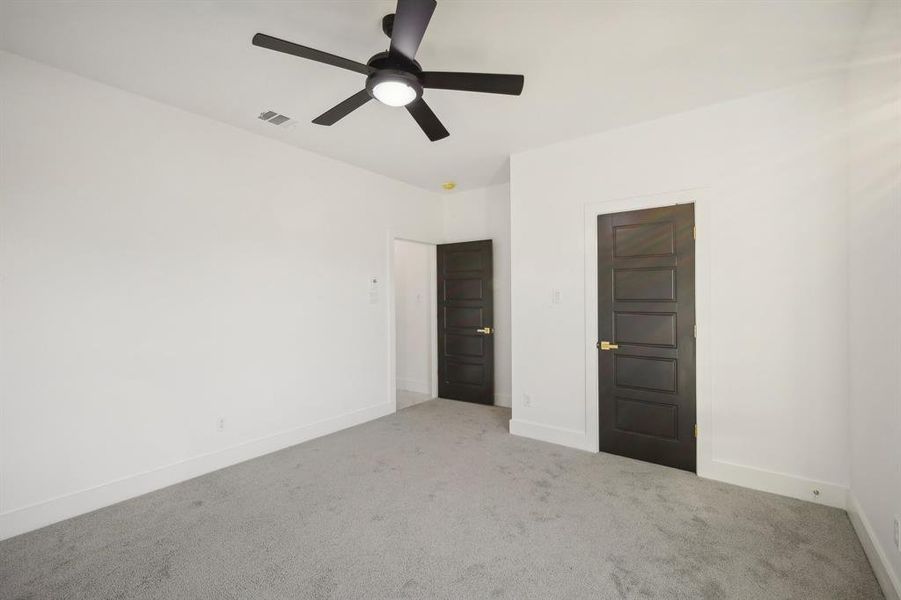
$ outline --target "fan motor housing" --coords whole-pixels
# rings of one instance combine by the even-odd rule
[[[423,71],[420,65],[417,61],[408,59],[401,55],[392,53],[385,51],[373,55],[367,62],[367,66],[380,70],[394,70],[407,72],[418,76]]]

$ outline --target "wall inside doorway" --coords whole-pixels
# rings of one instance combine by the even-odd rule
[[[435,245],[399,240],[394,241],[394,267],[396,330],[396,389],[420,393],[431,393],[433,331],[431,317],[434,295],[431,285],[435,268]]]

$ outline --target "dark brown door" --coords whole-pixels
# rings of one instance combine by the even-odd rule
[[[600,450],[690,471],[696,470],[695,341],[694,333],[695,319],[694,204],[602,215],[598,217],[599,386]]]
[[[494,381],[492,250],[492,240],[437,245],[438,323],[438,390],[439,397],[493,405]]]

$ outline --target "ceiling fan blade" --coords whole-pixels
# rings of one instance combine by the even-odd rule
[[[500,94],[520,95],[524,85],[524,76],[520,75],[493,74],[483,73],[444,72],[422,72],[423,88],[442,89]]]
[[[420,98],[406,106],[407,110],[413,117],[431,141],[436,141],[449,136],[449,133],[434,113],[422,98]]]
[[[365,89],[349,97],[313,120],[312,122],[319,125],[330,126],[362,106],[372,98]]]
[[[410,60],[414,60],[417,51],[436,6],[436,0],[398,0],[394,18],[390,49],[391,53],[398,53]]]
[[[260,33],[256,33],[252,40],[253,45],[264,48],[335,66],[367,75],[373,72],[373,68],[361,63],[325,52]]]

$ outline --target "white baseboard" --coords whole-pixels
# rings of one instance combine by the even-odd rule
[[[799,477],[721,461],[714,461],[699,465],[698,476],[714,480],[843,509],[846,508],[848,491],[847,487],[831,483],[807,479]],[[510,419],[509,430],[511,434],[530,438],[588,451],[595,451],[588,444],[588,438],[585,432],[555,427],[522,420]]]
[[[510,408],[512,407],[512,394],[494,394],[494,405],[499,406]]]
[[[841,485],[807,479],[799,477],[715,460],[705,465],[699,465],[698,475],[704,478],[720,481],[744,487],[817,503],[842,509],[846,508],[848,489]],[[814,490],[818,490],[820,494],[814,494]]]
[[[337,416],[269,436],[245,442],[236,446],[198,456],[170,465],[55,498],[36,504],[0,513],[0,540],[24,533],[47,525],[88,512],[232,465],[387,415],[396,411],[392,402]]]
[[[509,422],[509,430],[511,434],[557,444],[583,450],[588,450],[587,445],[587,437],[584,431],[580,431],[567,429],[544,425],[522,420],[511,419]]]
[[[428,394],[431,393],[431,388],[428,381],[418,381],[410,379],[405,379],[397,378],[396,383],[397,389],[411,392]]]
[[[863,511],[855,496],[848,492],[847,511],[851,522],[858,536],[884,594],[886,600],[901,600],[901,575],[894,571],[883,547],[879,544],[878,540],[866,515]]]

